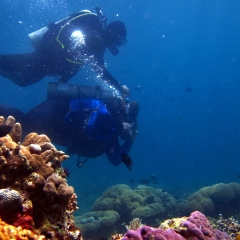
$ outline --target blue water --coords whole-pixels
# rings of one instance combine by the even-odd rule
[[[130,154],[134,162],[132,173],[125,166],[113,167],[104,156],[90,160],[80,169],[76,168],[76,156],[72,156],[63,164],[72,171],[68,183],[73,185],[77,194],[81,213],[89,210],[93,202],[108,187],[118,183],[124,183],[134,188],[142,178],[148,178],[149,174],[155,174],[158,180],[158,184],[149,186],[163,189],[172,194],[186,195],[202,187],[222,182],[239,182],[237,175],[240,171],[240,63],[240,13],[240,2],[235,0],[187,0],[183,1],[173,0],[131,0],[127,1],[113,0],[84,1],[64,0],[2,0],[0,12],[1,31],[0,44],[0,53],[6,54],[31,52],[33,49],[27,35],[51,22],[59,20],[71,13],[80,10],[100,6],[110,21],[121,20],[125,22],[128,32],[128,43],[120,49],[120,54],[115,57],[107,52],[105,58],[109,71],[121,82],[127,84],[131,91],[131,100],[137,101],[140,105],[140,112],[138,117],[139,127],[139,134],[132,148]],[[1,90],[0,103],[15,106],[23,111],[27,111],[46,99],[47,82],[56,80],[48,77],[37,83],[28,87],[19,87],[7,79],[0,77]],[[81,83],[82,72],[68,82],[76,82]],[[134,179],[136,183],[131,183],[129,179]],[[58,149],[65,149],[58,145]]]

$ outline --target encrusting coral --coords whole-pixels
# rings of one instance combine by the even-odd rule
[[[20,143],[22,132],[20,123],[15,123],[14,117],[8,117],[5,122],[4,117],[0,117],[0,125],[6,124],[12,127],[11,132],[5,136],[0,138],[0,218],[5,221],[0,223],[5,226],[8,225],[7,229],[13,229],[14,227],[21,228],[19,231],[28,231],[32,232],[37,236],[43,235],[41,238],[28,237],[27,233],[25,238],[15,238],[18,239],[44,239],[44,235],[48,239],[63,239],[74,240],[82,239],[80,231],[75,225],[72,213],[77,209],[76,195],[73,188],[67,184],[66,178],[61,162],[69,157],[63,152],[57,150],[46,135],[39,135],[36,133],[31,133],[26,136],[22,143]],[[9,239],[2,237],[6,231],[1,226],[0,231],[0,239]]]
[[[6,223],[0,219],[0,239],[3,240],[14,240],[30,240],[28,239],[35,240],[44,240],[46,239],[44,235],[40,235],[31,230],[23,229],[21,228],[23,227],[16,227],[12,225],[10,225]]]
[[[170,220],[172,227],[167,226],[164,224],[158,228],[154,228],[147,226],[142,226],[135,230],[129,230],[125,233],[123,238],[120,240],[151,240],[155,239],[168,240],[231,240],[230,236],[226,233],[219,230],[214,230],[210,224],[208,220],[201,212],[195,211],[189,217],[185,219],[184,218],[179,221],[175,219],[176,220]],[[113,240],[118,239],[113,236]]]

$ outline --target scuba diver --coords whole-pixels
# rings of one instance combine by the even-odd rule
[[[115,94],[111,89],[100,86],[88,86],[72,84],[55,83],[49,83],[48,90],[48,99],[30,110],[25,114],[16,108],[0,105],[0,114],[6,118],[10,115],[15,117],[16,120],[21,123],[23,131],[23,135],[33,132],[40,134],[46,134],[54,143],[67,147],[66,153],[70,155],[75,154],[79,156],[77,166],[80,167],[90,158],[94,158],[104,154],[113,165],[118,166],[122,161],[131,172],[132,160],[128,155],[137,133],[137,123],[136,119],[139,111],[139,107],[138,103],[129,101],[129,98],[123,98]],[[83,162],[79,157],[84,157]],[[61,85],[65,85],[63,88]]]
[[[96,7],[95,13],[88,10],[83,10],[73,14],[66,18],[58,22],[49,24],[48,26],[41,29],[28,35],[35,51],[31,53],[20,54],[0,55],[0,75],[9,79],[19,86],[27,86],[35,83],[47,76],[59,77],[58,82],[65,83],[71,78],[86,64],[91,65],[93,69],[102,80],[113,86],[122,93],[129,94],[129,89],[116,80],[107,70],[104,65],[104,54],[107,48],[115,57],[119,52],[118,48],[126,43],[126,28],[124,23],[120,21],[114,21],[106,24],[107,19],[99,7]]]

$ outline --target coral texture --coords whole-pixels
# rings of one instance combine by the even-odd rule
[[[18,191],[13,190],[9,189],[0,189],[0,215],[1,219],[5,221],[9,220],[10,221],[21,211],[22,205],[22,198]]]
[[[65,172],[61,165],[62,161],[69,157],[63,152],[57,150],[46,135],[39,135],[36,133],[31,133],[26,136],[22,143],[19,142],[21,138],[21,127],[20,123],[15,123],[14,117],[8,117],[4,123],[4,118],[0,117],[0,122],[9,125],[13,128],[10,133],[0,139],[0,216],[5,220],[6,224],[10,224],[23,229],[33,231],[40,235],[44,235],[48,239],[66,239],[71,240],[76,239],[81,239],[81,235],[80,231],[75,225],[72,213],[77,209],[76,195],[73,188],[67,184]]]
[[[157,226],[159,222],[159,218],[161,220],[171,217],[178,212],[177,201],[171,196],[168,193],[164,192],[160,189],[156,189],[142,185],[138,186],[133,190],[126,185],[120,184],[111,187],[104,192],[101,197],[96,200],[91,210],[98,211],[113,210],[119,213],[121,217],[121,221],[125,222],[129,222],[132,218],[141,218],[144,222],[148,222],[148,224]]]
[[[184,215],[188,215],[193,211],[197,210],[211,217],[217,218],[220,213],[227,217],[236,214],[240,210],[239,206],[240,196],[240,183],[230,183],[228,184],[220,183],[209,187],[205,187],[194,193],[189,196],[186,203],[183,204],[181,214]]]
[[[140,227],[136,230],[130,230],[126,232],[122,240],[151,240],[155,239],[164,240],[231,240],[227,233],[222,232],[219,230],[213,230],[208,220],[201,212],[195,211],[186,219],[182,218],[180,221],[174,220],[167,220],[170,222],[174,222],[179,224],[179,226],[174,225],[173,227],[174,229],[166,227],[162,228],[154,228],[147,226]]]
[[[84,239],[98,239],[101,237],[110,238],[112,234],[116,231],[116,228],[119,223],[119,221],[120,217],[118,213],[114,211],[99,211],[95,212],[89,212],[81,216],[75,218],[76,220],[77,225],[81,230],[82,235]]]
[[[46,239],[44,235],[40,235],[33,231],[25,229],[22,229],[22,227],[16,227],[12,225],[10,225],[6,223],[0,219],[0,239],[3,240],[14,240],[12,239],[21,240],[44,240]]]

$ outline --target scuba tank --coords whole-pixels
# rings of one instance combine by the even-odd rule
[[[42,39],[45,34],[45,33],[50,29],[46,26],[42,28],[29,34],[28,35],[29,38],[31,43],[35,50],[36,49],[40,46],[40,44]],[[71,16],[69,16],[59,21],[55,22],[56,25],[60,25],[59,24],[63,27],[71,20]],[[88,14],[92,14],[92,12],[88,10],[80,10],[82,11],[78,12],[79,15]]]
[[[58,39],[61,32],[64,27],[74,19],[80,17],[81,15],[85,15],[90,14],[97,16],[105,29],[106,25],[106,23],[107,19],[101,9],[102,8],[96,7],[95,10],[96,14],[88,10],[82,10],[72,16],[69,16],[59,21],[55,22],[55,25],[61,25],[61,28],[59,32],[56,40],[59,41]],[[29,38],[31,43],[34,48],[34,49],[38,49],[38,47],[39,47],[43,37],[45,34],[45,33],[50,29],[46,26],[42,28],[29,34],[28,35]],[[62,45],[61,41],[60,44]]]
[[[60,98],[68,99],[69,100],[77,98],[89,98],[105,100],[114,97],[118,97],[120,92],[116,91],[112,91],[114,90],[111,88],[104,87],[97,85],[99,86],[91,86],[74,84],[70,84],[53,82],[49,82],[48,85],[47,95],[47,99]]]

